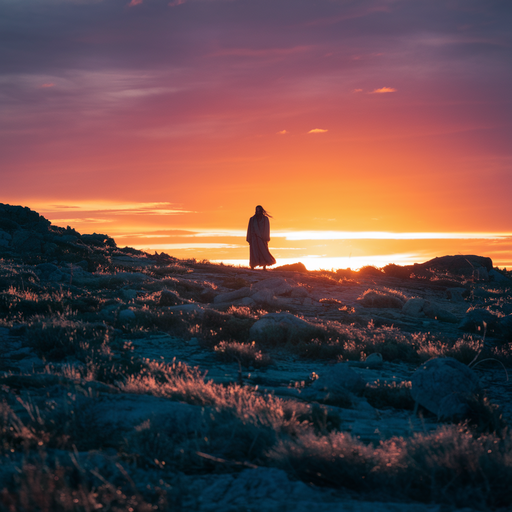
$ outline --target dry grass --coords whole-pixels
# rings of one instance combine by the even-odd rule
[[[512,499],[512,489],[508,484],[512,475],[512,440],[510,436],[504,438],[488,435],[477,438],[462,428],[453,426],[441,428],[430,434],[418,434],[408,439],[396,438],[383,442],[377,447],[367,446],[348,434],[335,432],[322,436],[309,432],[292,440],[281,441],[267,456],[279,466],[287,469],[303,480],[319,485],[358,491],[371,498],[411,499],[428,503],[444,503],[452,506],[476,508],[482,510],[508,506]]]
[[[238,362],[241,366],[246,367],[261,368],[269,366],[273,364],[273,360],[269,355],[264,353],[256,346],[255,342],[249,343],[242,343],[221,341],[218,345],[214,347],[215,353],[220,360],[228,362]]]
[[[378,382],[372,385],[367,385],[363,393],[363,395],[372,406],[378,409],[390,407],[397,409],[414,410],[415,403],[410,391],[411,387],[411,383],[407,381],[405,382],[394,382],[388,383],[382,382]]]
[[[364,307],[383,308],[394,308],[401,309],[404,304],[407,300],[407,297],[402,293],[396,290],[388,289],[381,290],[367,289],[358,300]]]

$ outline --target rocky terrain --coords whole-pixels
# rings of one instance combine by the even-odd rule
[[[0,511],[147,511],[151,510],[300,511],[318,507],[326,511],[389,511],[508,510],[512,499],[512,440],[507,426],[512,420],[512,389],[509,377],[512,361],[512,273],[494,268],[490,259],[476,256],[446,256],[413,266],[308,272],[300,263],[261,272],[121,248],[108,235],[82,235],[70,228],[59,228],[28,208],[0,204],[0,347],[1,429]]]

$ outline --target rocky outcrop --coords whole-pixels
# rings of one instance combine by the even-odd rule
[[[45,218],[29,208],[20,206],[14,206],[0,203],[0,256],[15,257],[22,257],[25,262],[35,263],[59,261],[75,263],[79,261],[85,261],[89,271],[95,270],[100,265],[104,267],[110,264],[108,257],[114,250],[118,250],[115,241],[107,235],[101,234],[82,235],[70,227],[65,228],[54,226]]]
[[[492,270],[493,266],[491,258],[473,255],[457,255],[453,256],[448,256],[438,257],[419,265],[420,268],[432,270],[436,272],[442,272],[479,280],[485,281],[489,279],[488,272]]]

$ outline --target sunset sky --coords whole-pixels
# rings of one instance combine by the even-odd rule
[[[313,261],[323,268],[420,261],[445,254],[474,253],[492,257],[496,265],[512,267],[512,1],[501,0],[0,0],[0,202],[28,206],[58,225],[71,226],[83,233],[109,233],[119,244],[167,252],[175,256],[228,261],[248,260],[245,229],[257,203],[272,213],[270,247],[278,262]]]

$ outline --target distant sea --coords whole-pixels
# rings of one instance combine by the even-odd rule
[[[287,233],[274,233],[268,247],[279,265],[301,262],[310,270],[349,268],[356,270],[367,265],[382,267],[390,263],[405,265],[425,262],[433,258],[448,255],[474,254],[491,258],[495,267],[512,269],[512,234],[472,233],[391,233],[289,232]],[[164,252],[181,259],[191,258],[248,267],[249,247],[241,233],[217,233],[207,232],[194,234],[185,239],[181,236],[179,242],[174,236],[172,241],[163,237],[153,240],[146,239],[134,240],[136,236],[130,237],[131,246],[149,252]],[[117,240],[119,247],[125,243],[124,238]]]

